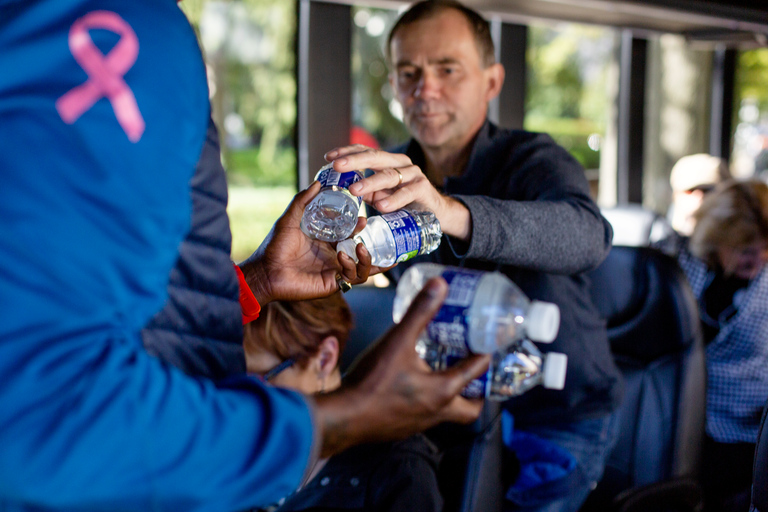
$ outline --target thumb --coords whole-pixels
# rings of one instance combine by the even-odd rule
[[[436,277],[427,281],[421,291],[417,294],[400,323],[393,329],[397,331],[397,338],[403,342],[409,342],[415,347],[417,337],[425,328],[439,310],[447,294],[448,286],[444,279]]]
[[[472,355],[459,361],[455,364],[441,372],[445,379],[445,387],[452,394],[458,394],[462,390],[474,379],[479,377],[487,371],[491,360],[491,355],[486,354],[484,355]]]
[[[279,220],[287,219],[300,218],[309,203],[316,197],[320,190],[321,186],[319,182],[314,181],[308,188],[296,194]]]
[[[291,203],[290,207],[293,208],[294,207],[299,208],[303,211],[304,208],[316,197],[319,192],[321,188],[321,184],[317,181],[313,181],[306,189],[298,193],[294,198]]]

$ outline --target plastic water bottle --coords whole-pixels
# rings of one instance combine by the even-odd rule
[[[321,190],[305,209],[300,225],[301,229],[308,237],[334,243],[349,238],[356,226],[360,206],[363,198],[354,196],[348,190],[349,186],[363,178],[362,174],[358,171],[340,173],[334,170],[332,164],[327,164],[319,170],[316,180],[321,182]]]
[[[495,353],[488,370],[484,375],[470,382],[461,394],[468,398],[484,398],[501,401],[522,394],[540,384],[545,388],[560,390],[564,388],[567,366],[567,355],[555,352],[543,353],[530,341],[526,339],[511,345],[507,351]],[[463,357],[456,355],[450,348],[432,343],[418,342],[417,351],[433,370],[440,370],[450,367]]]
[[[395,323],[400,321],[413,299],[429,279],[441,275],[449,284],[449,292],[441,308],[420,336],[420,340],[450,347],[455,355],[463,357],[470,353],[492,353],[502,351],[515,342],[524,338],[546,343],[553,342],[559,329],[560,315],[558,305],[529,299],[509,278],[499,272],[486,272],[427,263],[413,265],[404,273],[398,284],[393,305],[393,316]]]
[[[439,246],[442,234],[439,222],[433,213],[429,211],[412,211],[404,209],[376,216],[370,217],[365,228],[351,239],[345,240],[337,244],[337,252],[344,252],[357,263],[358,259],[355,250],[357,243],[362,243],[371,255],[373,266],[388,267],[422,254],[431,253]]]

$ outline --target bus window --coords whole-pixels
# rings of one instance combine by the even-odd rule
[[[617,85],[617,74],[611,73],[616,43],[616,30],[602,27],[563,23],[554,25],[530,25],[527,55],[528,81],[526,94],[524,126],[526,130],[547,133],[572,154],[584,167],[591,185],[593,197],[597,197],[597,185],[600,166],[601,148],[608,143],[606,133],[612,111],[612,103]]]
[[[735,82],[735,131],[733,143],[733,155],[731,164],[734,175],[741,177],[756,175],[768,180],[768,87],[768,47],[738,52]]]
[[[296,192],[296,151],[293,136],[296,119],[296,96],[294,40],[295,26],[295,5],[291,2],[272,0],[231,2],[212,0],[185,0],[180,5],[196,29],[206,62],[213,117],[219,131],[223,161],[229,185],[229,212],[232,234],[232,259],[239,262],[250,255],[259,245]]]

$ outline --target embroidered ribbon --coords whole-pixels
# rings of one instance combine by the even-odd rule
[[[106,97],[110,102],[118,122],[125,132],[131,142],[139,142],[145,128],[145,123],[132,91],[123,78],[125,74],[134,64],[138,56],[139,49],[138,38],[130,25],[114,12],[104,11],[94,11],[75,21],[69,32],[69,45],[72,55],[88,76],[88,81],[70,90],[56,101],[56,108],[65,123],[72,124],[100,99]],[[96,47],[88,31],[91,29],[105,29],[118,34],[120,38],[115,46],[105,55]]]

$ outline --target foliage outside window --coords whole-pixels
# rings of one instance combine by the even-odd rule
[[[526,130],[548,133],[565,148],[588,170],[599,168],[601,142],[604,138],[611,105],[608,90],[608,70],[612,57],[614,41],[613,33],[610,29],[570,24],[562,24],[555,27],[547,26],[530,26],[527,57],[528,77],[526,96],[526,113],[524,123]]]
[[[408,134],[401,120],[402,114],[388,81],[388,67],[384,50],[388,33],[398,15],[397,11],[356,6],[353,10],[352,41],[352,65],[353,99],[352,106],[353,124],[357,129],[361,128],[375,139],[378,146],[384,148],[392,148],[408,139]]]
[[[293,136],[296,117],[295,47],[295,2],[280,0],[185,0],[180,4],[197,31],[206,62],[213,117],[219,130],[223,160],[230,188],[229,211],[233,236],[232,257],[237,261],[244,259],[259,245],[272,225],[296,192],[296,153]]]
[[[768,85],[768,47],[739,52],[737,63],[735,81],[735,129],[732,166],[734,173],[738,176],[750,176],[754,174],[768,179]]]

